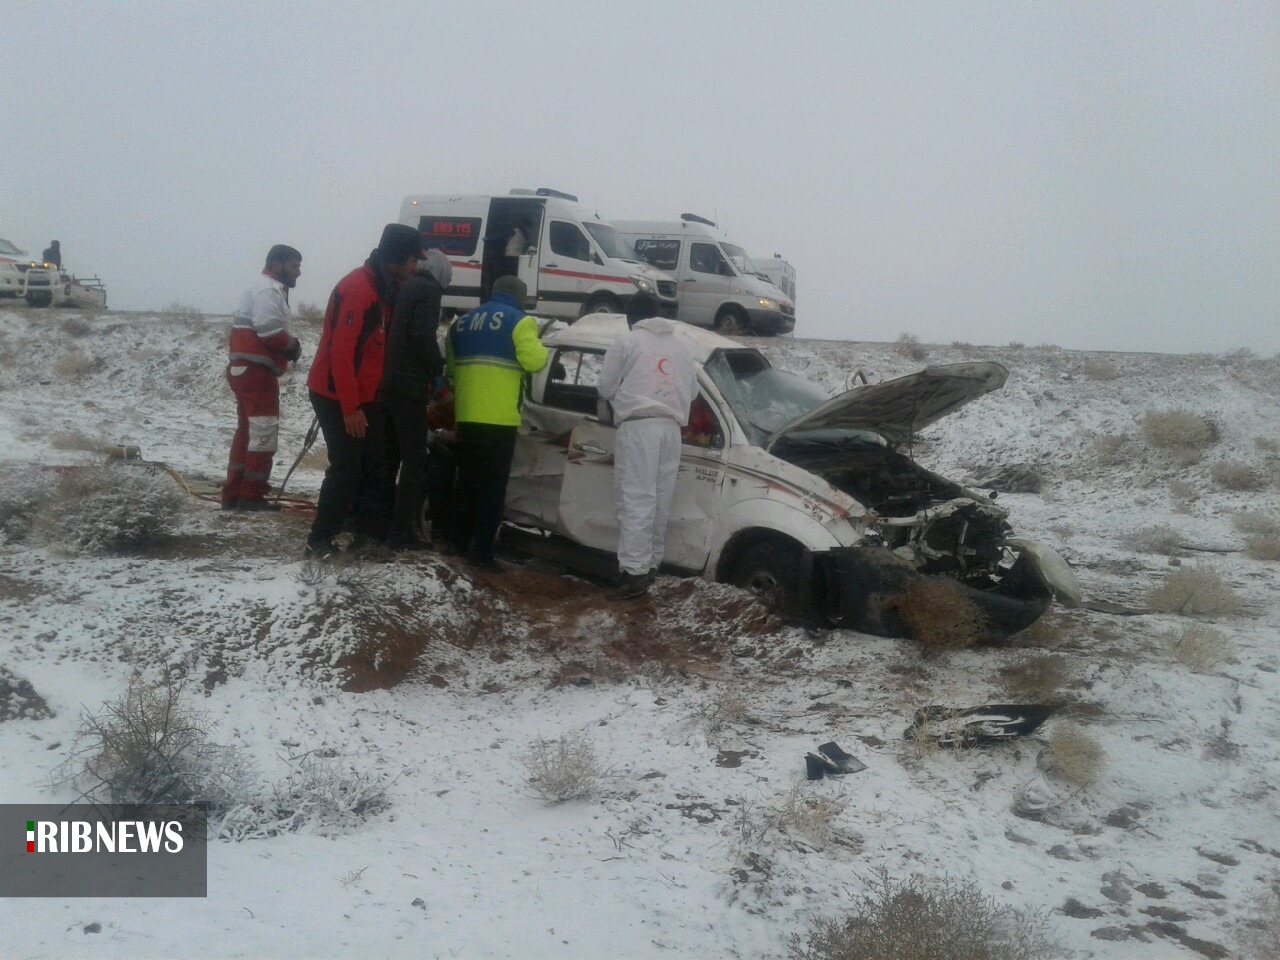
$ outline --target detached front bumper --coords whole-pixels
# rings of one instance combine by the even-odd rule
[[[934,582],[956,589],[980,612],[990,639],[1003,639],[1031,625],[1048,609],[1055,593],[1045,581],[1030,554],[1021,554],[994,590],[980,590],[949,578],[923,575],[882,547],[846,547],[807,555],[806,565],[812,589],[812,606],[805,619],[823,625],[852,629],[873,635],[910,638],[910,631],[899,609],[900,599],[909,586]]]

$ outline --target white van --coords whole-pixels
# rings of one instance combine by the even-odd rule
[[[7,240],[0,239],[0,296],[19,297],[25,296],[25,274],[31,264],[26,251],[19,248]]]
[[[776,286],[781,289],[794,305],[797,301],[796,290],[796,272],[794,266],[784,259],[777,252],[771,256],[755,256],[754,261],[760,273]]]
[[[794,303],[784,292],[765,279],[744,249],[729,242],[711,221],[687,212],[677,221],[615,221],[615,227],[632,246],[638,258],[675,276],[678,283],[678,319],[694,325],[712,327],[726,335],[790,333],[794,328]]]
[[[453,280],[442,301],[445,309],[470,310],[488,298],[494,279],[510,273],[525,281],[536,315],[571,320],[589,313],[620,313],[635,294],[644,290],[656,297],[667,314],[675,315],[677,285],[673,277],[638,260],[610,223],[577,207],[575,196],[546,188],[512,189],[508,195],[414,195],[404,199],[399,220],[422,232],[424,247],[437,247],[448,255],[453,267]]]

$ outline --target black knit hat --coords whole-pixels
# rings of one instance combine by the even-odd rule
[[[425,255],[422,249],[422,237],[418,230],[409,225],[397,223],[389,223],[384,228],[377,248],[387,262],[400,263],[411,257],[422,259]]]
[[[641,320],[653,317],[660,316],[661,310],[660,304],[651,294],[642,291],[632,297],[625,308],[628,325],[632,327]]]

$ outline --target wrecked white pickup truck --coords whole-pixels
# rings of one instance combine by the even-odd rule
[[[1007,370],[991,361],[931,367],[900,379],[850,389],[832,398],[799,376],[773,368],[760,352],[701,328],[679,325],[679,334],[699,365],[698,392],[682,449],[682,459],[667,533],[664,566],[675,572],[701,575],[751,589],[793,620],[891,636],[905,635],[905,623],[892,600],[920,578],[946,578],[978,608],[993,636],[1004,636],[1030,625],[1045,611],[1054,595],[1076,598],[1079,588],[1067,564],[1046,545],[1012,539],[1006,510],[992,500],[933,473],[896,450],[918,431],[1005,382]],[[628,327],[620,315],[593,315],[543,334],[550,361],[529,383],[507,494],[506,518],[518,527],[518,546],[574,564],[573,555],[595,554],[596,571],[617,546],[612,480],[615,428],[598,419],[596,384],[604,352]]]

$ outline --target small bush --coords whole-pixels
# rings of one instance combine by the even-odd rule
[[[334,836],[348,831],[362,822],[385,811],[390,805],[387,793],[389,783],[381,773],[364,773],[345,767],[335,758],[309,752],[296,759],[284,782],[274,786],[265,801],[250,801],[228,811],[215,825],[215,835],[221,838],[235,840],[260,839],[297,831],[308,826],[321,836]]]
[[[1184,481],[1174,480],[1169,483],[1169,492],[1175,512],[1182,513],[1191,513],[1191,507],[1199,500],[1200,495],[1194,486]]]
[[[893,880],[883,868],[867,881],[868,892],[855,897],[853,912],[842,920],[820,920],[806,939],[794,934],[789,945],[791,960],[1044,960],[1061,955],[1059,949],[1047,938],[1044,919],[1001,905],[981,892],[972,881],[926,878],[916,873],[904,881]]]
[[[1119,369],[1113,361],[1104,357],[1091,357],[1086,359],[1082,367],[1082,374],[1089,379],[1097,381],[1111,381],[1117,379],[1120,374]]]
[[[1204,418],[1186,411],[1174,410],[1170,411],[1148,411],[1141,421],[1145,439],[1153,447],[1167,453],[1182,465],[1189,465],[1199,461],[1207,450],[1221,438],[1215,424]]]
[[[596,756],[590,739],[582,733],[568,733],[555,740],[535,739],[521,762],[528,774],[527,782],[538,796],[551,803],[590,797],[594,794],[604,773]]]
[[[848,806],[849,798],[843,793],[822,794],[808,790],[803,783],[797,783],[773,805],[738,797],[734,818],[723,832],[731,836],[739,859],[762,847],[774,833],[778,833],[821,846],[833,839],[837,820]]]
[[[1266,478],[1258,471],[1247,464],[1237,461],[1223,461],[1214,465],[1210,474],[1217,484],[1225,489],[1235,491],[1246,491],[1259,490],[1266,486]]]
[[[1169,556],[1179,556],[1182,552],[1182,535],[1173,528],[1163,525],[1157,525],[1140,530],[1132,535],[1131,540],[1134,548],[1142,553],[1159,554]]]
[[[909,636],[929,650],[970,647],[985,637],[985,622],[979,610],[954,584],[944,580],[918,580],[908,584],[904,590],[885,605],[900,615]]]
[[[1156,612],[1186,614],[1233,614],[1241,608],[1241,601],[1216,572],[1210,569],[1198,567],[1183,567],[1169,574],[1163,584],[1151,592],[1148,603]]]
[[[693,725],[701,728],[707,736],[714,736],[730,726],[750,720],[746,703],[739,689],[733,686],[720,686],[713,695],[696,705],[691,712],[689,722]]]
[[[294,311],[294,317],[301,325],[309,327],[321,327],[324,317],[324,308],[313,303],[307,302],[300,302]]]
[[[1272,537],[1263,537],[1251,537],[1246,540],[1246,554],[1253,559],[1263,561],[1280,561],[1280,539]]]
[[[81,317],[71,317],[64,320],[60,325],[63,333],[74,339],[78,339],[93,333],[93,326]]]
[[[1095,783],[1105,765],[1105,753],[1100,743],[1078,725],[1070,722],[1064,722],[1056,725],[1050,737],[1044,756],[1044,762],[1048,771],[1071,784],[1084,787]]]
[[[1260,894],[1253,902],[1245,922],[1245,927],[1239,937],[1240,953],[1241,960],[1274,960],[1280,956],[1280,874],[1273,874],[1267,881]]]
[[[1233,517],[1233,527],[1242,534],[1264,537],[1280,537],[1280,518],[1256,511],[1244,511]]]
[[[1220,665],[1233,659],[1236,652],[1235,646],[1229,638],[1219,631],[1198,625],[1193,625],[1167,635],[1164,641],[1177,660],[1196,672],[1207,672]]]
[[[54,363],[53,371],[59,378],[75,380],[102,367],[103,361],[91,357],[85,354],[77,348],[73,348],[60,356]]]
[[[920,342],[919,337],[913,334],[904,332],[897,338],[895,350],[902,357],[915,361],[925,361],[928,357],[928,352]]]
[[[1131,463],[1133,458],[1133,440],[1127,435],[1106,434],[1094,438],[1091,445],[1091,457],[1097,465],[1103,467],[1117,467]]]
[[[184,700],[182,681],[171,676],[159,683],[149,683],[135,675],[122,698],[104,706],[98,714],[84,714],[69,757],[61,769],[65,780],[85,785],[84,796],[95,803],[177,803],[208,802],[212,815],[233,807],[242,794],[251,769],[235,749],[211,743],[210,735],[214,725],[203,713],[191,709]]]
[[[140,468],[109,465],[80,469],[62,476],[49,498],[42,502],[32,517],[34,532],[49,545],[74,552],[97,553],[127,552],[151,545],[170,534],[185,505],[184,495],[168,475],[152,475]]]

